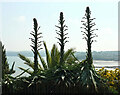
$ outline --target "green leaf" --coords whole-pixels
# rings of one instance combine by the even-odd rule
[[[19,57],[24,61],[25,61],[24,64],[28,65],[30,67],[34,70],[34,63],[28,58],[21,54],[18,54]]]
[[[95,79],[94,78],[92,71],[90,70],[92,81],[94,85],[96,92],[98,92],[98,91]]]
[[[54,67],[55,64],[55,44],[54,44],[51,51],[51,62]]]
[[[12,67],[9,72],[9,74],[11,74],[15,73],[15,70],[13,70],[14,68],[15,62],[13,62]]]
[[[59,62],[60,54],[56,45],[54,44],[51,51],[51,59],[52,67],[58,64]]]
[[[38,64],[38,68],[39,70],[43,70],[43,69],[39,63]]]
[[[28,65],[30,67],[34,70],[34,63],[32,63],[24,62],[24,64]]]
[[[51,63],[52,65],[51,61],[51,57],[48,50],[45,42],[43,42],[45,48],[46,56],[46,57],[48,68],[51,68]]]
[[[19,77],[29,70],[29,68],[26,70],[25,70],[17,76],[15,78]],[[20,68],[20,67],[19,66],[19,68]]]
[[[41,56],[39,52],[38,51],[38,55],[39,57],[41,62],[44,69],[45,71],[47,68],[47,66],[44,60]]]
[[[75,56],[73,53],[71,53],[72,57],[77,61],[80,63],[80,62]]]
[[[72,54],[73,50],[72,48],[68,50],[64,53],[64,63],[66,61],[68,57]]]
[[[18,67],[18,68],[27,73],[31,75],[32,75],[33,71],[28,70],[21,67]]]

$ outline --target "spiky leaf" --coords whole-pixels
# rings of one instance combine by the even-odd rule
[[[28,58],[21,54],[18,54],[19,57],[24,61],[25,61],[24,64],[25,64],[32,68],[33,70],[34,68],[34,63]]]
[[[51,61],[51,57],[48,50],[45,42],[43,42],[45,48],[46,56],[46,57],[48,68],[52,66],[51,63],[52,65]]]
[[[39,52],[38,51],[38,55],[40,59],[42,65],[45,71],[47,68],[47,66],[44,60],[41,56]]]
[[[31,71],[27,69],[21,68],[23,67],[18,67],[18,68],[27,73],[31,75],[32,75],[33,71]]]

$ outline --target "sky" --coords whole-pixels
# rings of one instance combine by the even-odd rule
[[[54,26],[59,24],[58,23],[60,12],[63,12],[65,21],[65,23],[68,27],[68,31],[65,31],[68,33],[69,39],[68,37],[69,43],[66,43],[65,47],[65,51],[66,50],[70,48],[74,48],[76,52],[77,51],[86,51],[87,45],[85,40],[83,39],[82,30],[80,27],[82,27],[82,23],[81,22],[82,18],[85,14],[85,10],[87,6],[89,6],[91,11],[91,17],[93,18],[97,18],[93,21],[97,24],[95,25],[97,26],[93,27],[98,29],[98,31],[94,31],[98,36],[97,38],[93,38],[98,41],[92,44],[92,51],[117,51],[118,49],[118,1],[110,1],[102,2],[95,0],[97,1],[91,2],[87,1],[71,2],[43,2],[0,2],[0,13],[1,11],[0,20],[0,32],[0,38],[5,46],[7,51],[26,51],[32,50],[30,46],[31,42],[29,38],[32,37],[29,32],[33,31],[33,18],[36,18],[40,27],[39,33],[40,32],[42,32],[43,39],[40,39],[45,41],[49,50],[52,48],[53,44],[55,44],[59,47],[58,43],[57,42],[58,40],[54,37],[58,37],[55,30],[58,29]]]

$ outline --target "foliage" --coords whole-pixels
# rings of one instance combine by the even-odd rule
[[[44,70],[52,68],[55,66],[57,66],[59,64],[60,66],[60,53],[56,45],[54,44],[51,50],[51,53],[48,52],[47,46],[45,42],[43,42],[45,50],[46,56],[46,61],[43,59],[39,53],[38,51],[39,58],[42,64],[42,66]],[[63,58],[65,63],[73,64],[71,63],[76,60],[73,56],[72,53],[73,55],[74,51],[72,48],[68,50],[64,53],[64,57]]]
[[[5,51],[4,46],[2,46],[2,76],[4,80],[4,75],[8,74],[12,74],[15,73],[15,70],[13,70],[14,68],[15,62],[13,62],[12,67],[13,68],[9,69],[9,65],[7,61],[6,53],[6,49]]]
[[[10,70],[9,65],[10,64],[8,64],[6,55],[6,51],[3,45],[2,47],[2,87],[3,91],[2,89],[3,94],[7,93],[8,91],[8,93],[13,92],[11,90],[13,87],[13,83],[15,78],[11,76],[11,75],[15,73],[14,67],[15,63],[14,61]],[[7,92],[4,90],[7,89]]]
[[[88,6],[87,8],[86,6],[85,17],[82,18],[86,20],[87,21],[81,21],[83,22],[83,26],[85,26],[80,28],[82,28],[86,31],[80,31],[84,33],[82,34],[85,35],[84,38],[87,42],[87,52],[86,61],[85,59],[82,63],[81,69],[80,67],[80,72],[78,78],[79,84],[82,88],[83,89],[83,93],[86,93],[86,91],[89,93],[103,93],[101,94],[107,93],[111,93],[107,87],[106,85],[105,87],[105,82],[101,79],[100,74],[99,76],[95,70],[94,65],[93,67],[93,62],[91,48],[93,42],[94,42],[93,38],[97,36],[97,35],[92,32],[97,29],[92,29],[93,25],[94,27],[95,25],[96,24],[91,22],[95,19],[91,19],[90,14],[91,16],[91,12]]]
[[[94,66],[89,64],[86,60],[85,60],[81,62],[81,66],[79,66],[79,72],[77,76],[78,76],[76,80],[77,80],[77,85],[79,89],[81,88],[82,89],[82,93],[86,93],[90,94],[91,93],[98,94],[99,93],[104,94],[109,93],[113,93],[113,92],[109,90],[106,84],[106,81],[101,78],[99,74],[97,74],[97,73]],[[80,91],[79,93],[81,93]]]
[[[30,75],[34,75],[36,73],[40,70],[42,70],[42,68],[38,62],[38,53],[41,48],[42,50],[41,45],[42,45],[41,42],[43,42],[38,40],[43,37],[40,35],[43,33],[38,33],[38,31],[40,27],[38,27],[38,24],[36,18],[33,19],[34,24],[34,28],[33,29],[35,30],[30,33],[33,37],[34,38],[30,38],[32,42],[32,45],[29,45],[33,48],[31,49],[34,54],[34,62],[33,62],[28,58],[21,54],[18,54],[21,59],[25,61],[24,64],[28,65],[29,67],[33,69],[33,71],[24,69],[25,68],[20,67],[18,68],[24,71],[25,72],[29,73]]]
[[[31,61],[31,60],[27,58],[23,55],[19,54],[19,57],[26,62],[23,63],[27,65],[30,67],[30,68],[26,69],[25,69],[21,67],[18,67],[25,72],[29,73],[31,76],[30,75],[28,79],[27,80],[28,87],[27,89],[35,88],[34,87],[35,85],[36,89],[40,88],[37,86],[36,88],[35,84],[38,85],[43,85],[43,82],[46,86],[46,84],[51,84],[47,82],[51,82],[52,84],[52,81],[56,79],[56,80],[57,80],[61,79],[58,77],[60,77],[64,74],[65,70],[63,69],[67,68],[67,65],[69,65],[74,64],[72,63],[76,60],[73,56],[73,52],[74,53],[73,49],[68,49],[70,50],[66,51],[64,55],[65,55],[64,57],[65,63],[69,63],[64,66],[64,68],[60,68],[61,63],[60,65],[59,63],[60,59],[60,52],[58,50],[57,46],[54,44],[52,48],[50,54],[47,48],[47,46],[45,42],[43,42],[45,50],[46,56],[46,61],[42,58],[39,52],[38,53],[39,58],[41,62],[41,64],[37,63],[41,66],[38,66],[41,68],[38,68],[38,72],[37,73],[33,75],[33,71],[32,71],[28,69],[32,68],[33,70],[34,66],[33,67],[34,63],[32,62]],[[48,86],[50,90],[45,91],[45,89],[42,91],[41,92],[46,93],[44,92],[50,93],[52,93],[48,91],[51,91],[52,88],[47,85],[47,88]],[[62,74],[61,76],[56,74],[54,74],[56,71],[57,73],[57,69],[58,71],[58,73]],[[41,91],[36,91],[36,93],[41,93],[39,92]],[[67,74],[68,70],[67,71],[65,75]],[[44,86],[43,86],[44,89],[46,87]],[[58,86],[57,84],[54,86]],[[52,73],[50,73],[51,71]],[[43,79],[44,77],[44,81]],[[53,79],[54,77],[55,79]]]
[[[56,94],[65,94],[66,93],[67,94],[71,92],[70,88],[73,84],[74,85],[73,77],[74,79],[73,75],[74,76],[72,72],[70,71],[69,67],[70,66],[65,64],[61,65],[58,64],[58,65],[53,68],[50,69],[46,71],[46,78],[48,81],[49,83],[50,81],[50,92],[47,93]]]
[[[21,68],[23,67],[18,67],[18,68],[27,73],[31,75],[32,75],[34,71],[33,72],[34,68],[34,63],[28,58],[21,54],[18,54],[19,57],[24,61],[25,61],[24,64],[28,65],[30,68],[27,69]],[[39,65],[38,69],[41,69]],[[29,70],[31,67],[32,70]]]
[[[32,42],[32,43],[31,47],[34,54],[34,62],[33,62],[28,58],[21,54],[19,54],[19,57],[25,62],[23,63],[27,65],[31,68],[26,69],[19,67],[23,72],[17,76],[16,77],[12,77],[11,75],[13,71],[14,63],[11,69],[10,71],[8,66],[5,51],[3,48],[3,63],[5,67],[5,72],[4,77],[5,75],[5,81],[3,78],[3,82],[5,85],[4,93],[5,91],[7,89],[9,93],[5,93],[6,94],[18,94],[16,93],[23,94],[34,94],[38,95],[43,94],[102,94],[104,95],[116,93],[118,92],[116,90],[120,91],[119,90],[120,85],[116,85],[120,82],[119,80],[120,73],[118,68],[113,72],[114,71],[107,72],[109,71],[104,71],[104,67],[98,71],[96,71],[92,61],[91,45],[93,41],[92,38],[93,38],[97,35],[93,36],[93,31],[96,30],[91,28],[95,25],[90,17],[91,12],[90,11],[88,6],[86,9],[86,13],[84,19],[88,19],[86,20],[88,21],[83,23],[85,31],[86,32],[82,32],[87,36],[83,37],[86,39],[88,48],[87,51],[87,55],[86,59],[81,61],[81,62],[75,57],[74,53],[75,53],[73,49],[68,49],[65,53],[64,49],[65,43],[69,41],[66,40],[68,37],[65,36],[69,33],[64,33],[67,29],[66,30],[67,26],[63,24],[65,21],[63,17],[63,13],[61,11],[60,15],[60,19],[59,22],[60,26],[55,26],[60,30],[56,32],[60,37],[58,38],[60,47],[60,52],[58,49],[56,45],[54,44],[50,52],[49,51],[45,42],[43,42],[44,48],[45,48],[46,60],[43,59],[39,52],[41,44],[41,40],[40,42],[39,40],[42,36],[37,37],[42,33],[38,33],[39,28],[38,27],[37,21],[35,18],[33,19],[34,23],[34,32],[30,33],[34,38],[34,39],[30,38]],[[25,73],[25,72],[31,75],[27,77],[25,76],[20,76]],[[41,62],[41,64],[38,63],[38,61],[37,57],[38,55]],[[111,89],[108,88],[110,87]]]
[[[115,70],[107,70],[103,67],[97,71],[99,75],[101,76],[102,78],[105,79],[107,82],[106,82],[110,89],[117,93],[117,91],[120,93],[120,89],[119,89],[120,88],[120,69],[117,68]],[[116,90],[118,90],[116,91]]]

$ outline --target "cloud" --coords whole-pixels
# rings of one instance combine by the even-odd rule
[[[25,16],[20,16],[15,19],[19,22],[25,22],[26,18]]]

